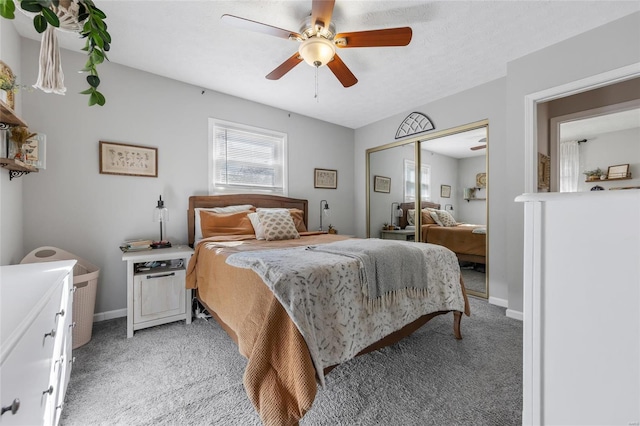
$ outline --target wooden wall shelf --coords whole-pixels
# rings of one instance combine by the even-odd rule
[[[21,161],[13,159],[4,158],[0,158],[0,166],[8,170],[9,170],[9,177],[11,181],[15,177],[19,177],[33,172],[37,174],[38,170],[36,167],[26,164]]]
[[[28,127],[26,123],[16,114],[14,110],[9,107],[4,101],[0,101],[0,129],[5,129],[12,126],[21,126]]]
[[[615,181],[630,180],[633,178],[630,176],[628,177],[620,178],[606,179],[588,180],[584,181],[587,183],[595,183],[600,182]]]

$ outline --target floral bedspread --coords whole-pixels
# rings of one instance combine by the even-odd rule
[[[226,260],[229,265],[254,270],[272,291],[289,315],[306,342],[320,382],[324,384],[324,368],[350,360],[363,349],[424,315],[438,311],[452,310],[465,311],[465,302],[460,283],[460,271],[456,255],[446,248],[438,245],[410,242],[422,249],[427,267],[427,296],[409,297],[398,296],[393,303],[382,305],[372,312],[366,303],[367,283],[363,281],[360,262],[352,257],[307,249],[303,247],[231,254]]]

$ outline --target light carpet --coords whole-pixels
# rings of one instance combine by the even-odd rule
[[[326,388],[320,388],[314,405],[301,422],[302,426],[341,425],[520,425],[522,404],[522,323],[506,317],[504,309],[470,297],[472,317],[463,317],[462,326],[463,340],[453,338],[451,314],[433,319],[414,334],[394,345],[354,359],[333,370],[327,377]],[[196,320],[190,325],[178,322],[136,331],[133,338],[126,339],[126,318],[95,323],[91,342],[73,352],[76,358],[61,419],[61,425],[259,425],[260,421],[243,388],[242,377],[246,362],[232,341],[215,321]]]

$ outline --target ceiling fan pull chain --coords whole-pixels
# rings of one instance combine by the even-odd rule
[[[317,103],[319,103],[318,92],[318,66],[316,66],[315,69],[315,98]]]

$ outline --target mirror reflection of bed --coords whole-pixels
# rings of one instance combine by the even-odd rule
[[[489,296],[487,273],[487,214],[488,190],[487,179],[488,121],[479,122],[425,135],[401,142],[397,142],[368,150],[367,161],[369,182],[367,218],[369,237],[413,240],[442,245],[452,250],[458,257],[465,286],[470,295],[485,298]],[[390,178],[389,192],[376,191],[374,181],[375,175]],[[421,200],[422,214],[415,216],[416,197]],[[416,170],[420,170],[420,193],[416,194]],[[395,225],[395,231],[383,231],[384,223]],[[419,156],[416,152],[416,143],[419,147]]]

